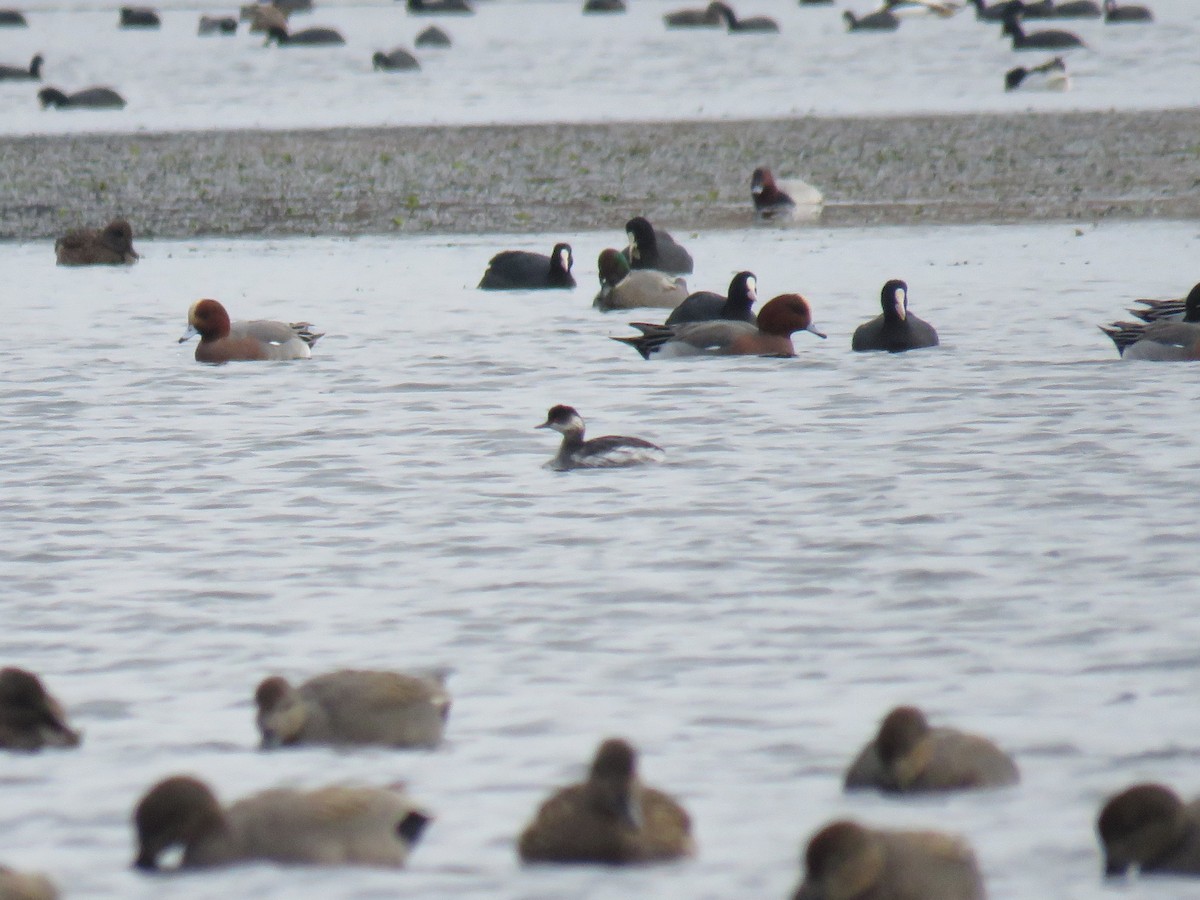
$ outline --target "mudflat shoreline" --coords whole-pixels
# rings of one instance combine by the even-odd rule
[[[101,224],[119,214],[132,220],[136,237],[255,236],[577,231],[620,228],[634,214],[675,229],[735,228],[750,224],[749,177],[755,165],[770,165],[779,177],[803,177],[826,194],[823,225],[934,224],[1122,218],[1200,218],[1200,108],[1162,111],[998,114],[693,122],[198,132],[0,138],[0,239],[30,240],[54,237],[68,227]]]

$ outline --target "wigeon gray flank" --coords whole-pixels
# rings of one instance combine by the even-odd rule
[[[312,357],[310,348],[324,333],[312,333],[310,323],[288,323],[266,320],[231,322],[228,313],[219,301],[205,298],[194,302],[188,311],[188,329],[178,342],[183,343],[198,334],[201,338],[195,352],[195,360],[215,364],[237,361],[305,359]]]
[[[1137,300],[1146,308],[1128,310],[1142,322],[1117,321],[1100,328],[1114,343],[1123,359],[1151,361],[1187,361],[1200,359],[1200,283],[1197,283],[1184,300]]]

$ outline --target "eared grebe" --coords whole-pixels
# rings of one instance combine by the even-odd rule
[[[601,468],[622,467],[649,462],[660,462],[666,453],[661,447],[639,438],[623,436],[606,436],[584,441],[585,424],[578,412],[570,406],[556,405],[549,410],[546,421],[536,428],[547,428],[560,432],[563,437],[558,454],[546,465],[551,468],[562,471],[580,468]]]

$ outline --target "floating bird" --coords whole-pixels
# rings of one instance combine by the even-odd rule
[[[851,348],[855,351],[886,351],[894,353],[937,346],[938,338],[936,331],[930,324],[908,312],[908,287],[905,281],[895,279],[887,281],[882,287],[880,298],[882,314],[859,326],[854,333]]]
[[[751,182],[751,195],[757,215],[764,220],[781,219],[810,221],[819,218],[823,205],[823,197],[820,191],[800,179],[776,181],[769,168],[760,167],[753,170]]]
[[[570,244],[557,243],[549,256],[525,251],[503,251],[492,257],[478,286],[480,289],[497,290],[541,289],[573,289],[576,283],[571,273],[573,256]]]
[[[178,342],[182,344],[197,334],[201,339],[195,350],[195,359],[200,362],[218,364],[234,361],[280,360],[305,359],[312,357],[310,347],[324,334],[312,332],[309,322],[289,323],[265,320],[231,322],[228,313],[219,301],[212,299],[201,299],[192,304],[188,313],[188,328]]]
[[[55,241],[56,260],[58,265],[76,266],[93,265],[116,265],[133,264],[140,256],[132,247],[132,231],[130,223],[124,219],[115,219],[102,229],[73,229]]]
[[[1007,72],[1005,78],[1005,91],[1011,91],[1019,89],[1030,90],[1068,91],[1071,84],[1063,57],[1056,57],[1034,68],[1016,67]]]
[[[662,448],[641,438],[609,435],[589,440],[584,440],[585,428],[584,420],[572,406],[556,405],[549,410],[546,421],[535,428],[546,428],[559,432],[563,438],[558,453],[546,466],[559,471],[583,468],[603,468],[624,467],[649,462],[660,462],[666,453]]]

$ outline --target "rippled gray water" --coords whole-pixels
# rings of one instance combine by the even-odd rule
[[[627,333],[627,315],[593,313],[594,254],[621,233],[569,235],[580,261],[575,292],[493,294],[472,289],[490,253],[506,246],[548,250],[553,238],[140,242],[145,259],[128,271],[55,269],[50,244],[0,246],[7,281],[0,391],[0,519],[3,523],[0,661],[41,671],[86,733],[80,751],[0,757],[2,861],[52,872],[72,897],[162,897],[163,883],[132,873],[131,806],[154,779],[183,770],[211,779],[225,800],[273,785],[403,779],[439,816],[405,873],[250,868],[180,878],[171,897],[780,897],[795,881],[801,841],[832,816],[953,829],[971,838],[996,898],[1090,898],[1102,895],[1092,818],[1107,792],[1149,777],[1195,791],[1200,673],[1195,615],[1196,366],[1123,363],[1097,328],[1138,296],[1179,296],[1195,282],[1200,230],[1195,224],[770,231],[683,235],[699,262],[693,288],[721,288],[740,267],[758,273],[761,297],[798,289],[810,298],[829,341],[798,335],[799,358],[647,362],[606,336]],[[694,813],[701,851],[695,862],[640,870],[521,870],[512,841],[548,787],[578,777],[599,738],[616,733],[637,742],[647,780],[678,794]],[[450,743],[433,753],[256,752],[250,692],[265,673],[303,676],[343,666],[402,667],[453,666]],[[888,706],[918,701],[939,721],[988,733],[1018,756],[1021,787],[984,795],[898,801],[841,795],[838,775]],[[236,317],[306,318],[328,332],[309,362],[201,367],[176,342],[191,300],[219,297]],[[554,402],[577,405],[595,433],[636,433],[668,448],[665,466],[562,475],[543,469],[557,437],[533,429]],[[879,285],[894,275],[909,280],[912,308],[942,331],[943,348],[898,357],[850,354],[849,332],[877,311]],[[1143,885],[1124,896],[1171,897],[1173,887]]]

